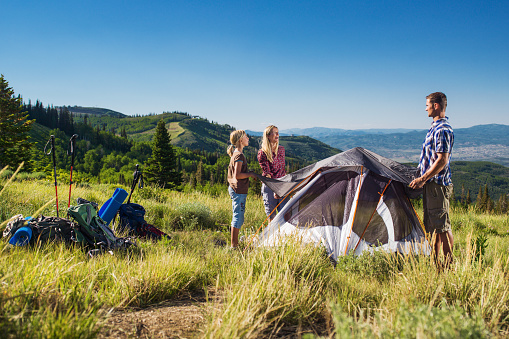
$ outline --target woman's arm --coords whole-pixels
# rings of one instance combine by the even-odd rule
[[[267,158],[265,152],[264,154],[263,150],[260,150],[258,154],[258,161],[262,170],[262,175],[264,175],[266,177],[271,178],[272,176],[271,170],[269,164],[269,162]]]

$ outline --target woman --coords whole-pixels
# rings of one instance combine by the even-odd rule
[[[263,134],[262,145],[257,157],[262,170],[262,175],[269,178],[277,179],[286,175],[285,164],[285,151],[284,147],[279,145],[279,131],[277,127],[273,125],[269,125],[265,130]],[[271,221],[276,216],[273,212],[275,208],[279,211],[283,208],[286,201],[284,201],[272,191],[269,187],[262,183],[261,193],[263,198],[266,216],[267,215]]]

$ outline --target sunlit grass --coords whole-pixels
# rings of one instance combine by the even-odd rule
[[[415,337],[424,338],[505,336],[509,322],[509,236],[508,216],[479,214],[472,210],[453,209],[451,214],[455,241],[454,260],[449,270],[438,271],[432,258],[424,256],[405,256],[382,253],[340,257],[335,268],[320,247],[303,246],[293,239],[281,247],[248,249],[244,252],[228,250],[231,203],[227,193],[213,196],[198,192],[188,193],[165,191],[149,187],[133,192],[132,201],[143,205],[147,212],[144,219],[172,235],[172,239],[156,243],[138,241],[138,247],[90,258],[82,248],[53,244],[34,248],[12,247],[3,240],[0,244],[0,331],[8,337],[75,338],[94,338],[111,310],[146,306],[177,297],[181,292],[214,289],[223,297],[210,302],[211,310],[197,336],[258,338],[271,336],[284,326],[312,329],[321,326],[321,330],[339,338],[384,337]],[[5,188],[0,206],[0,223],[17,214],[34,216],[38,210],[54,198],[54,186],[52,181],[11,181]],[[109,198],[117,186],[111,185],[78,186],[72,188],[72,204],[78,196],[101,204]],[[244,235],[252,234],[265,219],[261,198],[249,195]],[[484,254],[476,255],[475,239],[482,236],[487,238]],[[68,187],[59,196],[61,217],[67,207]],[[39,212],[45,215],[57,215],[53,201]],[[226,246],[217,246],[219,240],[226,242]]]

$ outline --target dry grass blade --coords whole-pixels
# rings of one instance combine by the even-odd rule
[[[9,166],[8,165],[6,166],[2,169],[0,171],[0,177],[1,175]]]
[[[14,173],[4,186],[2,190],[0,192],[0,196],[1,196],[5,189],[12,181],[23,166],[24,164],[24,162],[22,162]],[[6,167],[1,171],[3,172],[7,167]]]

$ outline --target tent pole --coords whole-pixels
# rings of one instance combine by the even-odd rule
[[[369,226],[371,221],[373,217],[376,212],[376,206],[364,230],[359,240],[354,249],[354,251],[356,250],[366,231]],[[392,179],[391,178],[380,195],[380,196],[379,200],[377,204],[377,207],[380,202],[382,198]]]

